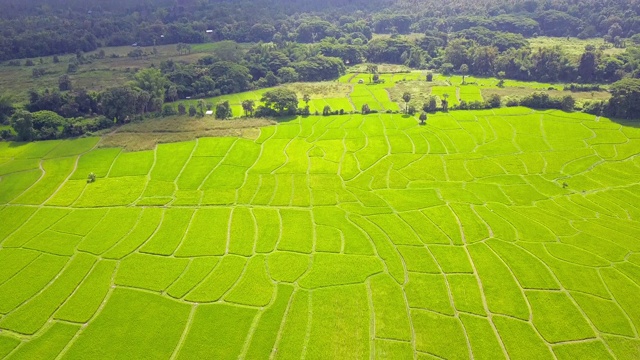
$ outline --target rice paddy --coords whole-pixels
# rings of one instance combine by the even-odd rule
[[[301,117],[262,128],[258,138],[208,138],[158,145],[152,150],[131,152],[118,148],[98,148],[99,138],[0,145],[0,359],[38,358],[49,359],[124,358],[306,359],[507,358],[517,359],[640,358],[640,129],[582,114],[506,108],[489,111],[459,111],[430,115],[424,127],[411,115],[385,114]],[[368,104],[382,111],[397,108],[385,89],[397,74],[381,85],[359,85],[347,97],[310,100],[314,107]],[[481,99],[479,89],[468,84],[457,91],[461,100]],[[456,86],[433,86],[433,93],[456,97]],[[94,184],[85,180],[90,171],[97,175]]]

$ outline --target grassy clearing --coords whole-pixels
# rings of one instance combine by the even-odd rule
[[[639,198],[637,180],[640,170],[637,128],[579,114],[534,111],[521,107],[486,111],[465,111],[430,115],[425,127],[409,116],[386,114],[303,117],[261,128],[253,139],[234,136],[206,137],[206,126],[249,126],[252,120],[173,119],[203,137],[156,145],[155,135],[171,131],[171,122],[162,120],[125,125],[120,128],[142,152],[127,152],[121,147],[90,150],[96,140],[42,142],[30,144],[0,144],[0,197],[5,202],[0,209],[0,326],[12,334],[0,336],[0,355],[52,358],[65,349],[62,358],[112,357],[327,358],[407,357],[480,358],[543,358],[604,357],[603,348],[620,358],[637,358],[640,291]],[[461,78],[438,79],[429,87],[420,82],[398,82],[397,74],[384,74],[385,85],[348,84],[351,98],[377,102],[381,110],[395,83],[417,93],[435,87],[459,91],[462,100],[492,86],[486,79],[468,79],[478,85],[460,85]],[[322,85],[312,103],[339,104],[321,96]],[[84,180],[90,171],[98,175],[95,184]],[[35,335],[14,340],[13,332]],[[78,327],[84,327],[66,350]],[[531,90],[546,84],[529,84]]]

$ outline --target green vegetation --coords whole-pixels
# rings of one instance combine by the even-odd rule
[[[498,109],[429,114],[426,124],[403,114],[349,114],[342,116],[300,116],[263,129],[254,140],[230,136],[163,144],[141,152],[126,152],[119,148],[95,148],[96,138],[74,140],[0,145],[0,191],[12,193],[1,203],[0,252],[0,353],[12,357],[84,358],[108,356],[289,358],[398,357],[414,354],[454,358],[566,358],[590,356],[635,357],[636,327],[640,325],[640,256],[636,177],[640,174],[639,149],[628,146],[640,138],[639,128],[615,123],[604,117],[515,107]],[[85,182],[89,171],[97,175],[94,183]],[[34,180],[19,176],[33,172]]]

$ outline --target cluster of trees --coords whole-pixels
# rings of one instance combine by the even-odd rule
[[[345,74],[345,65],[340,58],[325,56],[319,51],[308,51],[298,44],[292,44],[281,49],[269,44],[258,44],[252,47],[245,53],[239,50],[237,44],[233,42],[224,42],[219,44],[213,54],[200,59],[197,64],[184,64],[173,60],[165,61],[160,64],[161,75],[167,79],[167,101],[173,101],[179,98],[194,97],[208,97],[245,91],[257,88],[272,87],[280,84],[301,81],[319,81],[333,79]]]
[[[15,138],[9,131],[2,134],[2,138],[24,141],[41,140],[50,140],[54,139],[80,136],[84,134],[108,128],[114,125],[114,122],[103,116],[91,118],[65,118],[54,112],[46,110],[31,112],[24,110],[16,110],[9,119],[11,125],[16,134]]]
[[[412,32],[424,33],[428,31],[453,33],[479,27],[496,32],[518,34],[525,37],[540,35],[554,36],[605,37],[609,42],[618,43],[620,39],[632,37],[640,26],[640,10],[635,2],[586,0],[578,2],[565,0],[479,1],[468,0],[444,3],[436,0],[353,0],[349,1],[333,0],[318,2],[270,0],[150,2],[141,0],[104,2],[96,0],[78,1],[9,0],[13,4],[4,7],[0,19],[0,60],[96,50],[99,46],[116,46],[136,44],[143,46],[227,40],[242,42],[273,42],[279,45],[289,42],[316,43],[324,39],[336,39],[347,45],[362,45],[372,38],[372,33],[404,34]],[[63,2],[59,6],[51,5],[57,1]]]
[[[493,76],[518,80],[547,82],[610,83],[626,77],[640,77],[640,48],[630,46],[622,53],[615,55],[605,55],[603,49],[606,45],[599,48],[589,44],[577,59],[568,55],[560,46],[532,49],[526,39],[520,35],[496,32],[480,27],[475,27],[457,33],[449,34],[438,32],[429,32],[414,40],[399,36],[372,40],[365,47],[363,53],[369,61],[408,65],[413,68],[434,69],[445,74],[470,74],[482,76]]]

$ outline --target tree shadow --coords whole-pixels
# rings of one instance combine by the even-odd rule
[[[636,128],[640,128],[640,118],[638,119],[626,119],[618,118],[608,117],[609,120],[614,123],[624,126]]]
[[[300,116],[296,115],[287,115],[285,116],[281,116],[273,118],[277,123],[284,123],[289,122],[295,120]],[[307,116],[302,116],[305,117]]]

